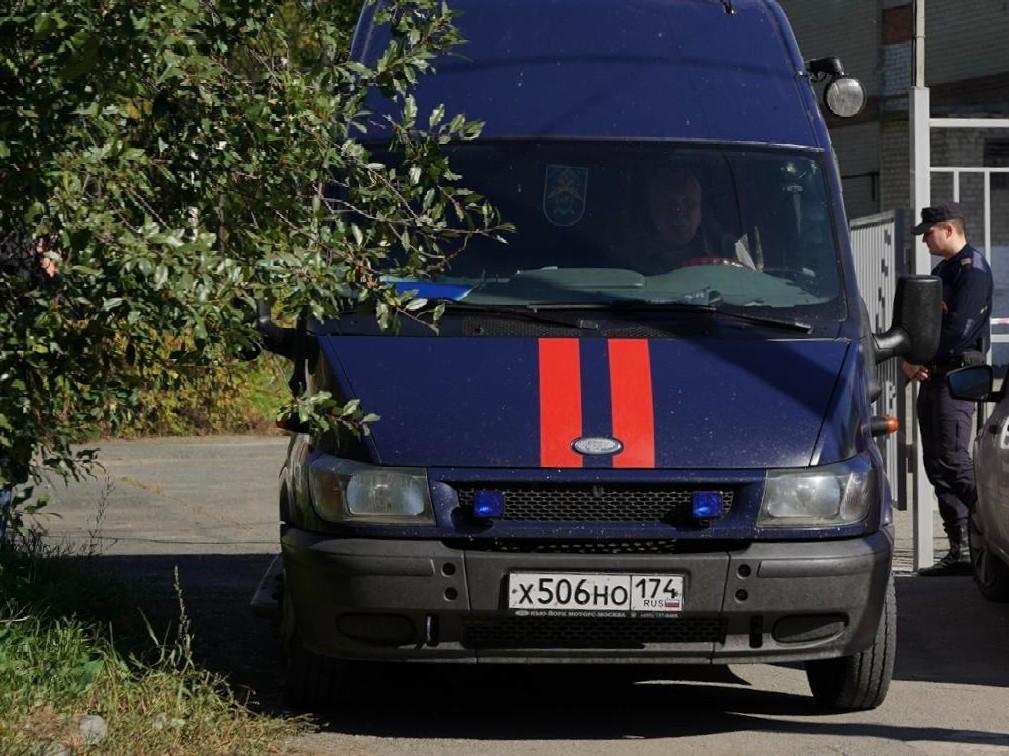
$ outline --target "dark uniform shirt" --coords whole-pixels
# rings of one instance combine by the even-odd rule
[[[941,278],[943,283],[943,302],[945,306],[942,318],[939,346],[934,360],[938,363],[963,355],[967,351],[985,351],[987,347],[993,288],[993,280],[989,264],[978,250],[968,244],[957,254],[940,262],[931,273]]]

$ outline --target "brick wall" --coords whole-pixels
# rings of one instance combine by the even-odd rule
[[[834,3],[781,0],[806,58],[837,54],[849,71],[863,80],[871,99],[866,115],[852,123],[831,121],[831,133],[844,181],[847,207],[851,216],[909,205],[909,179],[908,90],[912,83],[914,16],[911,0],[850,0]],[[930,86],[933,116],[1006,116],[1009,112],[1009,0],[928,0],[926,22],[926,83]],[[933,132],[933,165],[983,165],[986,139],[1009,139],[1003,132],[944,130]],[[1009,189],[996,187],[992,194],[993,243],[1009,245]],[[961,198],[965,205],[983,207],[979,179],[964,179]],[[952,193],[952,184],[939,178],[934,183],[935,198]],[[876,193],[871,195],[874,176]]]
[[[880,203],[882,208],[905,208],[909,205],[910,189],[910,136],[907,121],[887,121],[881,123],[880,142],[881,163],[880,168]]]
[[[841,2],[825,2],[821,0],[778,0],[788,17],[805,59],[834,56],[842,58],[847,72],[863,81],[869,95],[874,97],[879,91],[879,41],[882,33],[879,0],[845,0]]]
[[[986,77],[1009,72],[1009,4],[1003,0],[929,0],[926,4],[926,84],[931,87],[946,83]],[[1003,89],[1000,98],[996,92],[996,99],[1009,100],[1009,93]]]
[[[832,142],[841,167],[846,209],[849,219],[877,213],[880,209],[879,196],[880,123],[876,122],[868,122],[831,130]]]
[[[951,130],[941,129],[932,131],[931,140],[932,165],[952,167],[970,166],[981,167],[985,165],[985,143],[993,139],[1009,144],[1009,129],[988,130],[962,129]],[[984,177],[977,174],[961,174],[960,185],[960,203],[964,208],[973,243],[979,247],[984,244],[983,218],[984,202]],[[991,240],[993,246],[1009,246],[1009,186],[1006,179],[993,178],[991,193]],[[932,177],[932,196],[935,201],[954,196],[953,176],[940,174]]]

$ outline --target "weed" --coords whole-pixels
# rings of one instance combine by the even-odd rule
[[[86,557],[70,555],[35,538],[22,538],[0,557],[0,712],[0,753],[37,753],[49,743],[59,743],[73,752],[85,748],[77,725],[83,715],[98,714],[106,720],[109,733],[97,748],[102,753],[144,754],[257,753],[277,751],[280,740],[301,728],[298,721],[272,718],[253,713],[237,698],[221,676],[201,668],[193,659],[191,628],[176,573],[177,619],[160,638],[147,618],[136,610],[137,596],[133,586],[112,583],[81,567]]]

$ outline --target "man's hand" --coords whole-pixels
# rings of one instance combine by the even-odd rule
[[[44,273],[50,278],[55,278],[57,271],[57,264],[55,259],[47,254],[50,247],[45,239],[37,239],[35,245],[36,253],[38,254],[40,266]]]
[[[924,366],[911,364],[905,361],[902,364],[901,368],[908,380],[921,382],[928,379],[929,375],[928,369]]]

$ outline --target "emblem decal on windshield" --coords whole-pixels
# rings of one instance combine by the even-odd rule
[[[623,450],[623,444],[617,439],[605,437],[583,437],[575,440],[572,444],[573,449],[580,454],[587,456],[607,456],[617,454]]]
[[[581,220],[585,212],[587,193],[588,169],[573,166],[555,165],[546,165],[543,205],[543,211],[546,218],[551,224],[561,227],[573,226]]]

